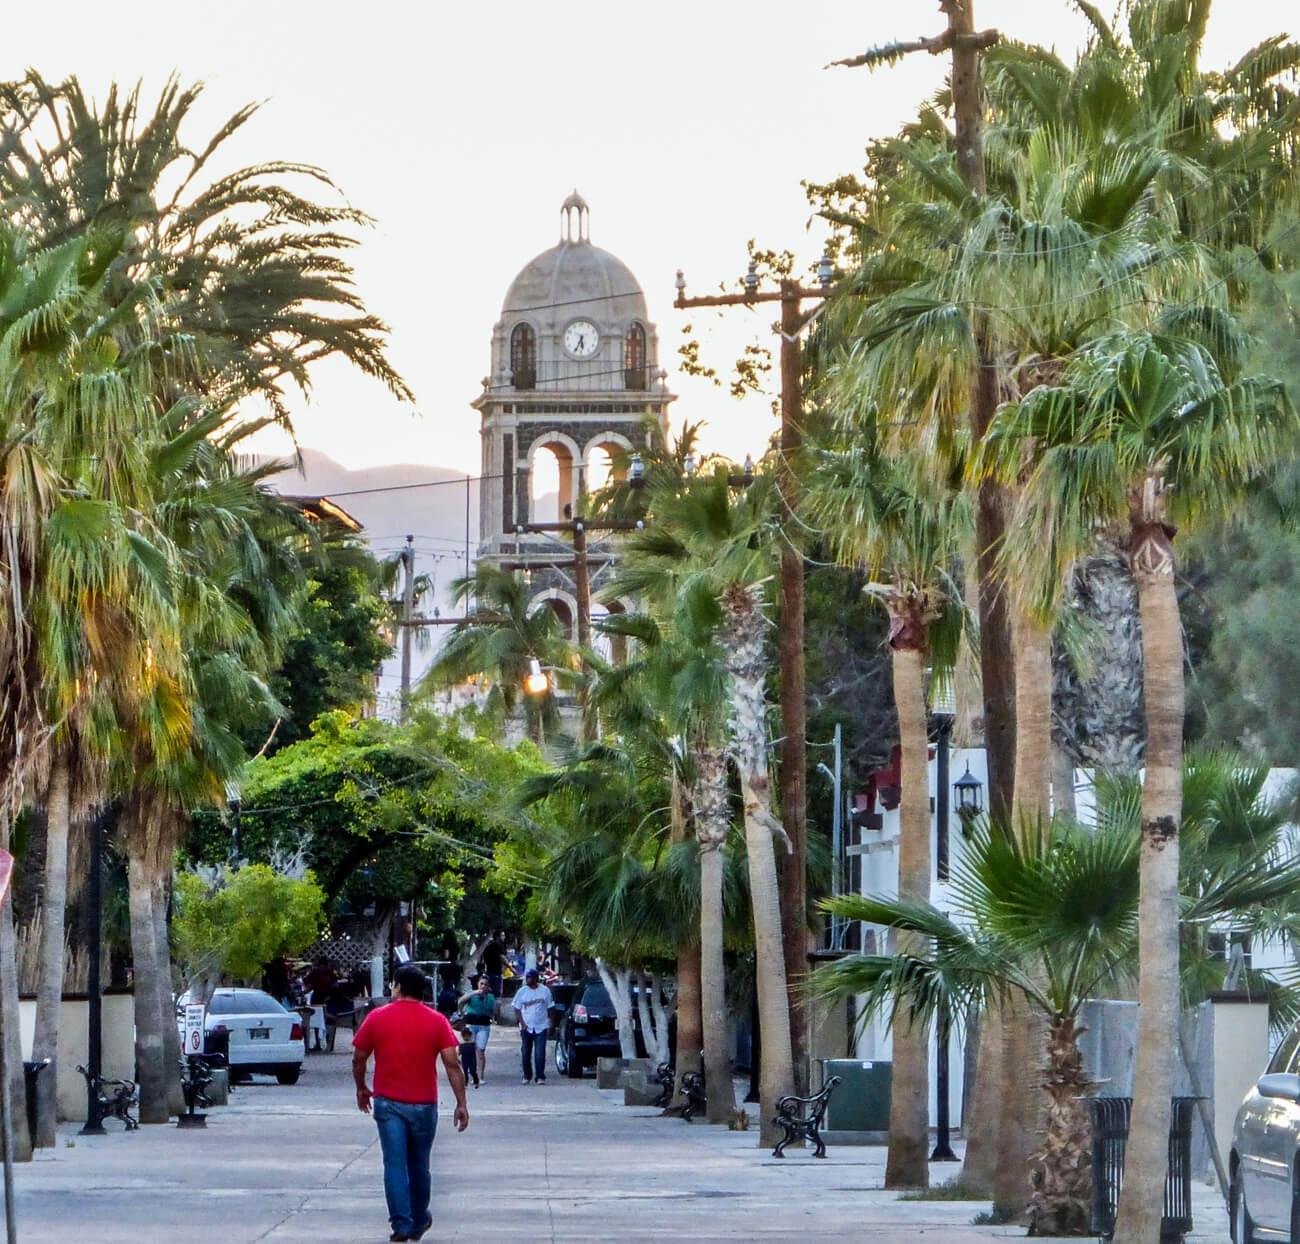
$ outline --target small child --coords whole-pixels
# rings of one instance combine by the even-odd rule
[[[461,1066],[467,1080],[471,1080],[475,1088],[479,1087],[480,1083],[477,1064],[477,1051],[473,1035],[470,1031],[468,1025],[462,1024],[459,1029],[460,1042],[458,1047]]]

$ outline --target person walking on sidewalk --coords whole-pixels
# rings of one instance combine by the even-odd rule
[[[518,1014],[521,1037],[521,1056],[524,1083],[545,1083],[547,1037],[550,1021],[549,1012],[554,1003],[550,988],[540,984],[537,969],[529,969],[525,976],[525,986],[518,990],[511,1001]]]
[[[486,1053],[492,1024],[496,1016],[497,997],[490,990],[488,976],[484,973],[479,973],[476,988],[458,999],[458,1007],[462,1009],[476,1046],[478,1078],[485,1079],[486,1067]]]
[[[429,983],[421,970],[408,964],[396,972],[394,1000],[370,1013],[354,1035],[352,1063],[358,1109],[375,1117],[383,1160],[385,1194],[392,1232],[390,1241],[418,1241],[431,1227],[431,1151],[437,1124],[437,1063],[440,1057],[455,1098],[454,1125],[462,1133],[469,1125],[465,1077],[460,1066],[457,1037],[446,1017],[422,1003]],[[366,1084],[367,1067],[372,1053],[375,1059],[374,1092]]]

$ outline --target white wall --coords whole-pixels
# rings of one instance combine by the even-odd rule
[[[88,1002],[66,1000],[61,1004],[57,1103],[59,1119],[81,1121],[86,1119],[86,1081],[75,1068],[88,1062]],[[134,1046],[133,997],[128,994],[114,994],[103,997],[102,1024],[102,1073],[105,1078],[134,1078]],[[20,1002],[20,1030],[24,1058],[30,1060],[35,1022],[36,1003],[33,999]]]

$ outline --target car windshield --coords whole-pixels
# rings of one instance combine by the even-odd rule
[[[1295,1070],[1295,1066],[1297,1051],[1300,1046],[1300,1025],[1297,1025],[1287,1036],[1278,1048],[1268,1066],[1268,1073],[1272,1074],[1283,1073]]]
[[[208,1007],[208,1013],[215,1015],[250,1014],[285,1014],[284,1008],[274,999],[265,993],[257,991],[240,991],[229,993],[218,993],[214,995]]]
[[[582,1005],[591,1008],[606,1008],[612,1005],[608,992],[603,984],[589,984],[584,991],[582,998]]]

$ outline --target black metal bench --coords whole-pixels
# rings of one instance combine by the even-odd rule
[[[669,1106],[674,1093],[675,1079],[675,1074],[670,1064],[665,1063],[658,1066],[654,1078],[655,1082],[659,1084],[661,1089],[660,1095],[653,1104],[656,1108],[665,1109]]]
[[[704,1113],[707,1108],[707,1099],[703,1072],[688,1072],[682,1078],[682,1090],[686,1098],[686,1103],[681,1117],[688,1123],[692,1122],[693,1117]]]
[[[785,1136],[774,1146],[773,1157],[784,1158],[784,1147],[796,1140],[805,1139],[815,1143],[814,1158],[825,1158],[826,1150],[820,1131],[832,1094],[841,1081],[839,1076],[832,1076],[818,1093],[806,1098],[789,1094],[778,1101],[775,1122],[785,1130]]]
[[[84,1067],[78,1065],[77,1070],[87,1081],[88,1087],[98,1098],[103,1118],[113,1117],[123,1122],[127,1131],[136,1130],[139,1125],[137,1119],[130,1113],[131,1109],[138,1106],[138,1092],[136,1082],[124,1079],[109,1079],[93,1075]]]

